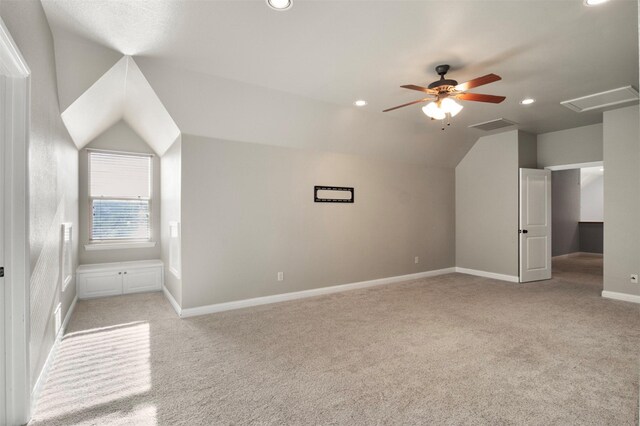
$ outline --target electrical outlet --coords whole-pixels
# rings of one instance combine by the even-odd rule
[[[630,277],[630,282],[633,283],[637,284],[638,282],[638,274],[631,274]]]
[[[283,281],[284,279],[284,273],[282,272],[278,272],[277,275],[277,280],[279,281]]]
[[[417,256],[415,256],[414,261],[415,264],[418,264],[419,262],[419,257]]]

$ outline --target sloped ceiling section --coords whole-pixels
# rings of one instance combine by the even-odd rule
[[[158,155],[162,156],[180,134],[179,129],[133,59],[125,55],[62,113],[62,119],[78,149],[82,148],[107,129],[122,119],[136,131]]]
[[[78,149],[82,148],[97,136],[118,121],[123,118],[127,58],[125,57],[118,62],[65,110],[61,115],[64,123]]]

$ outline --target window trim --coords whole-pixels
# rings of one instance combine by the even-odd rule
[[[86,148],[87,168],[87,181],[88,219],[88,244],[85,245],[85,250],[102,250],[123,248],[140,248],[153,247],[157,244],[153,241],[154,222],[153,220],[154,178],[154,174],[153,159],[155,155],[151,153],[121,151],[117,150],[113,150]],[[149,199],[138,197],[91,197],[91,166],[90,153],[92,152],[114,154],[130,156],[147,157],[150,159],[149,166]],[[149,239],[144,239],[136,238],[124,239],[96,240],[92,238],[93,232],[93,201],[97,199],[100,200],[144,200],[148,201],[149,209]]]

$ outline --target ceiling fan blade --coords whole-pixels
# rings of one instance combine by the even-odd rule
[[[471,80],[464,83],[458,84],[455,88],[456,91],[465,91],[477,87],[501,80],[501,77],[495,74],[487,74],[487,75],[477,78]]]
[[[435,99],[429,98],[424,98],[419,100],[418,100],[401,105],[391,108],[385,110],[382,112],[386,112],[398,109],[404,107],[419,103],[428,101],[432,100],[436,100]]]
[[[488,95],[484,94],[468,93],[462,93],[455,96],[456,98],[461,100],[481,102],[496,103],[500,103],[506,99],[506,97],[502,96]]]
[[[419,91],[431,94],[438,94],[437,90],[426,88],[421,86],[413,85],[404,85],[399,87]]]

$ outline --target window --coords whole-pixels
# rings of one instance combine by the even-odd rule
[[[150,216],[151,210],[152,178],[152,156],[145,154],[136,154],[90,150],[88,154],[89,174],[89,199],[91,211],[90,242],[104,242],[149,241],[151,237],[151,223]]]

